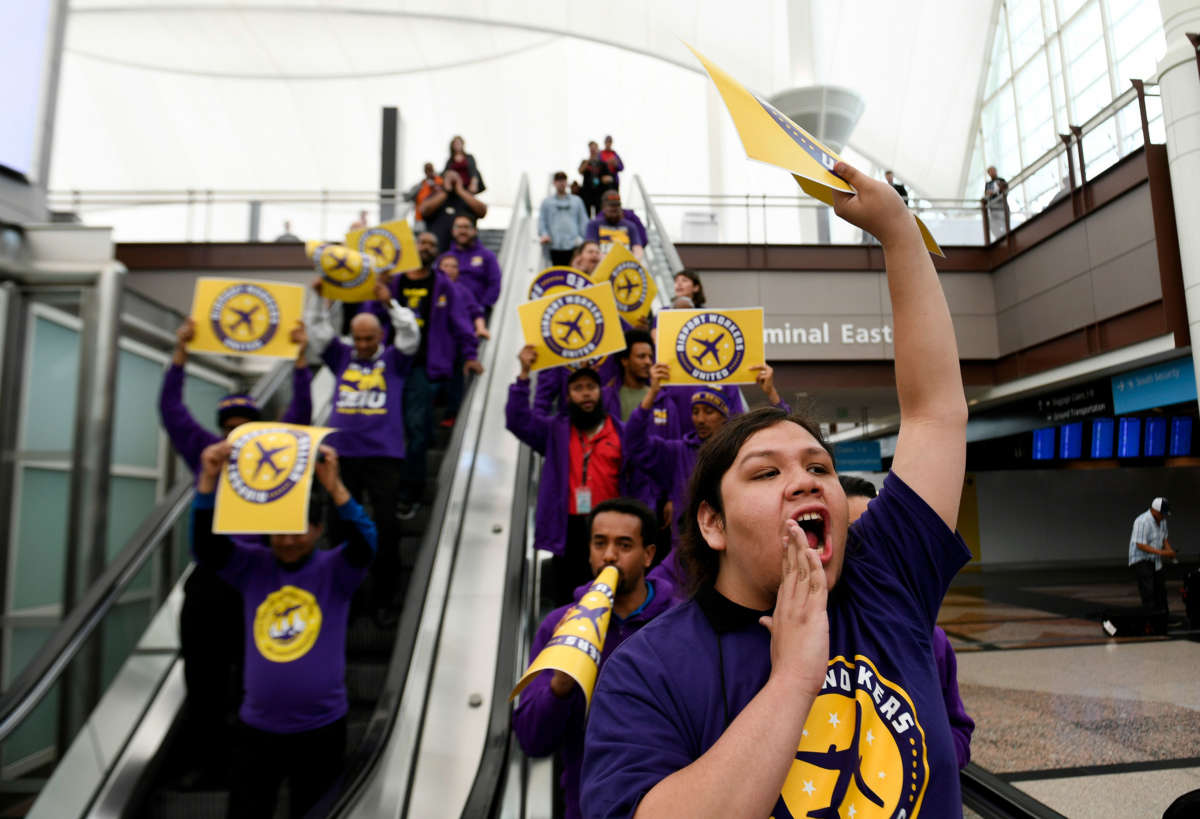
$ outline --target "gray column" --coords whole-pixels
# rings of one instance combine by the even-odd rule
[[[109,263],[97,276],[93,286],[83,291],[79,371],[64,573],[63,614],[72,609],[94,579],[102,572],[106,562],[106,541],[121,304],[125,270],[119,263]],[[63,677],[59,727],[60,748],[71,737],[98,700],[100,692],[101,634],[95,634]]]
[[[1200,317],[1200,233],[1195,229],[1200,223],[1200,123],[1200,79],[1195,48],[1185,35],[1189,32],[1200,33],[1200,4],[1193,0],[1159,0],[1167,43],[1167,53],[1159,64],[1159,89],[1161,94],[1168,160],[1171,178],[1189,326],[1192,339],[1193,361],[1200,382]]]

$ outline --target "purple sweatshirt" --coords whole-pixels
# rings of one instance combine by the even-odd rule
[[[476,239],[470,245],[461,247],[452,241],[447,251],[458,259],[460,272],[458,282],[460,286],[470,290],[479,304],[485,308],[491,307],[496,301],[500,292],[501,272],[496,256]]]
[[[510,387],[506,410],[506,428],[544,458],[539,484],[535,520],[535,534],[534,547],[560,556],[564,553],[569,504],[569,452],[571,425],[566,415],[551,417],[530,407],[530,381],[518,378]],[[627,493],[627,459],[622,442],[622,467],[619,479],[621,494]],[[610,417],[623,443],[624,427],[618,415]]]
[[[960,770],[970,762],[970,741],[975,725],[973,719],[967,714],[958,689],[956,656],[945,632],[940,627],[934,626],[932,638],[932,647],[955,748],[958,765]]]
[[[336,449],[341,457],[385,457],[403,459],[405,452],[403,397],[404,382],[410,367],[410,359],[393,346],[380,344],[376,354],[370,361],[360,362],[355,359],[354,348],[335,338],[325,348],[322,358],[337,378],[334,403],[327,424],[338,431],[329,436],[328,443]]]
[[[852,803],[873,800],[872,815],[942,817],[962,815],[958,765],[930,640],[937,614],[949,582],[971,556],[964,543],[912,489],[893,473],[887,476],[882,492],[851,527],[842,574],[828,598],[829,652],[824,683],[808,714],[802,738],[772,816],[847,816]],[[706,754],[765,683],[771,672],[771,634],[757,619],[763,614],[725,599],[710,586],[660,617],[625,642],[604,664],[593,696],[587,726],[580,802],[588,819],[632,816],[643,797],[660,781]]]
[[[185,367],[172,364],[167,370],[160,395],[159,404],[160,417],[172,445],[194,473],[198,472],[200,456],[204,449],[224,438],[197,423],[184,403],[183,396],[185,377]],[[312,412],[311,393],[312,373],[307,367],[293,369],[292,399],[283,415],[279,420],[283,423],[310,425]]]
[[[474,333],[472,319],[469,312],[473,303],[467,289],[453,282],[443,273],[435,271],[428,323],[420,330],[427,338],[425,369],[431,380],[443,380],[453,376],[456,360],[473,360],[477,358],[478,340]],[[379,301],[365,302],[362,308],[375,313],[385,330],[385,343],[391,343],[392,329],[387,310]],[[404,280],[403,275],[393,277],[389,284],[393,298],[403,304],[400,294]]]
[[[549,687],[554,672],[546,670],[532,680],[522,692],[512,719],[513,730],[526,754],[539,758],[560,751],[562,758],[562,774],[561,783],[564,793],[566,819],[578,819],[582,816],[579,804],[579,789],[583,750],[586,702],[582,691],[577,684],[566,698],[558,698]],[[647,581],[647,598],[641,606],[624,619],[611,617],[601,654],[600,667],[619,645],[648,622],[668,609],[674,590],[664,581]],[[553,635],[554,630],[571,605],[565,605],[551,612],[540,625],[531,645],[530,664],[535,659]],[[577,587],[574,598],[577,603],[590,587],[590,583]]]
[[[640,241],[641,235],[638,226],[624,216],[615,224],[609,222],[606,216],[599,214],[588,222],[585,233],[585,239],[595,241],[601,244],[602,253],[604,249],[604,244],[616,242],[627,246],[631,251],[634,246],[642,246]]]

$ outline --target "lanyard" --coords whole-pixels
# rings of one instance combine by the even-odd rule
[[[590,448],[586,448],[588,443],[581,429],[579,433],[581,448],[584,448],[582,459],[582,467],[581,484],[587,487],[587,482],[590,459],[595,447],[594,443]],[[600,429],[592,437],[592,441],[603,432],[603,424]]]

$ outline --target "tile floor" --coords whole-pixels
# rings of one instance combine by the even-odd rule
[[[1200,787],[1200,634],[1188,631],[1176,578],[1167,583],[1172,612],[1171,627],[1166,637],[1109,639],[1099,625],[1105,609],[1138,605],[1134,580],[1122,570],[1101,569],[1061,571],[964,573],[955,582],[945,600],[938,620],[957,652],[960,693],[977,726],[972,741],[972,761],[1068,817],[1158,817],[1177,796]]]

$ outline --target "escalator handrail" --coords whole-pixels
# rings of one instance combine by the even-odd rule
[[[99,577],[91,584],[78,603],[61,621],[39,651],[0,697],[0,743],[4,742],[42,700],[154,552],[159,548],[165,536],[190,506],[194,488],[191,478],[178,482],[154,508],[138,527],[122,549],[107,565]],[[290,361],[280,361],[260,377],[250,392],[259,405],[264,404],[287,379],[294,364]]]
[[[660,240],[669,270],[673,275],[683,271],[685,267],[658,214],[646,190],[640,175],[634,174],[634,181],[643,202],[647,217]]]
[[[1066,819],[1066,817],[974,763],[969,763],[960,773],[961,791],[964,805],[974,810],[987,819]]]
[[[508,697],[518,672],[518,648],[521,638],[526,606],[536,606],[536,590],[526,599],[529,584],[522,582],[526,572],[532,573],[534,567],[526,565],[527,528],[534,460],[530,448],[523,444],[519,451],[513,502],[510,520],[508,552],[505,571],[499,630],[500,638],[483,753],[461,815],[466,818],[491,816],[500,793],[510,745],[512,705]]]
[[[340,791],[331,807],[321,813],[329,817],[343,817],[349,815],[365,786],[376,772],[400,714],[400,703],[412,671],[411,663],[426,604],[439,541],[442,537],[451,500],[454,474],[461,466],[463,441],[468,427],[467,419],[474,400],[486,400],[485,380],[492,376],[490,372],[468,384],[438,476],[438,490],[412,573],[397,630],[392,657],[375,707],[358,749],[345,761],[344,770],[354,771],[352,778],[339,785]],[[523,213],[527,214],[532,210],[527,176],[522,175],[511,219],[498,256],[502,271],[507,269],[514,253],[518,226]],[[489,371],[495,367],[495,352],[488,364]],[[412,769],[404,773],[411,784]]]

